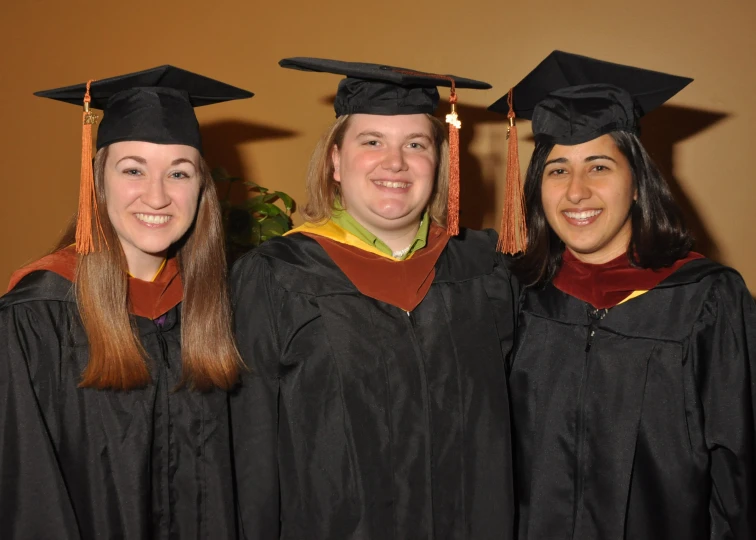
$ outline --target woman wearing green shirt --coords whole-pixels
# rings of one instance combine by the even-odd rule
[[[307,181],[306,223],[283,238],[271,240],[238,262],[232,276],[238,345],[249,370],[239,391],[231,398],[236,478],[243,533],[246,538],[422,539],[510,538],[513,526],[509,417],[504,365],[512,343],[515,295],[509,273],[495,256],[496,236],[491,232],[446,230],[456,206],[447,210],[449,186],[449,145],[444,124],[432,116],[438,102],[437,84],[456,87],[487,88],[487,84],[455,77],[442,77],[385,66],[296,58],[282,61],[283,67],[344,74],[335,101],[337,119],[314,150]]]
[[[405,260],[416,251],[426,246],[428,233],[430,228],[430,217],[427,209],[422,215],[414,237],[410,243],[404,248],[395,250],[390,247],[382,240],[365,227],[347,211],[343,207],[338,197],[334,202],[330,220],[341,228],[355,236],[363,243],[373,247],[384,254],[389,255],[398,260]],[[434,117],[433,122],[439,122]]]

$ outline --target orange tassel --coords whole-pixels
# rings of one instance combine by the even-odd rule
[[[508,141],[506,184],[505,199],[501,222],[499,239],[497,249],[503,253],[512,254],[525,251],[527,247],[527,229],[525,212],[524,195],[520,171],[517,130],[512,102],[512,89],[510,89],[508,96],[509,111],[507,115],[510,125],[507,135]]]
[[[449,178],[447,212],[447,232],[451,237],[459,234],[460,183],[460,166],[459,129],[461,125],[456,112],[456,106],[457,98],[454,86],[454,81],[452,81],[452,87],[449,101],[451,105],[452,109],[450,114],[446,116],[446,120],[449,124]]]
[[[76,252],[80,254],[87,254],[99,249],[99,240],[103,238],[95,191],[92,164],[92,127],[98,117],[88,109],[91,101],[90,86],[93,81],[89,80],[86,87],[82,124],[81,174],[76,233],[75,239],[76,243]],[[97,243],[93,237],[93,213],[96,222]]]

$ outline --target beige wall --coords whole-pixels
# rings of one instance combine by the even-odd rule
[[[671,102],[675,105],[649,117],[644,136],[648,147],[669,175],[707,254],[741,271],[752,292],[756,292],[756,256],[752,234],[756,221],[752,136],[756,127],[756,69],[756,3],[751,0],[692,1],[640,0],[632,2],[538,1],[395,2],[220,1],[209,2],[152,0],[88,3],[79,1],[6,0],[0,8],[0,148],[4,149],[3,194],[0,204],[0,239],[6,250],[0,258],[0,281],[5,283],[12,270],[49,250],[76,205],[80,134],[80,111],[75,107],[33,97],[31,92],[170,63],[247,88],[258,94],[251,100],[200,109],[208,161],[263,184],[284,190],[303,202],[303,171],[318,136],[334,117],[329,105],[338,77],[279,69],[276,61],[287,56],[318,56],[386,63],[423,70],[453,73],[491,81],[494,90],[461,92],[463,131],[463,224],[478,226],[498,226],[505,152],[505,122],[483,110],[554,48],[693,77],[697,80]],[[522,144],[523,168],[533,145]],[[530,128],[523,122],[522,135]]]

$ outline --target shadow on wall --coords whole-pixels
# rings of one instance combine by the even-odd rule
[[[239,176],[246,181],[259,182],[257,178],[244,169],[241,157],[240,145],[247,143],[293,137],[299,134],[298,132],[273,126],[238,120],[229,120],[208,123],[200,127],[203,141],[204,156],[210,167],[221,167],[225,169],[233,176]],[[234,192],[230,194],[232,200],[243,199],[247,197],[247,187],[240,182],[234,185]],[[258,183],[275,190],[275,186],[267,186],[264,179]]]
[[[641,140],[668,183],[675,199],[681,208],[688,226],[696,239],[695,250],[714,260],[718,260],[719,250],[690,198],[686,195],[674,171],[674,145],[707,129],[728,116],[724,113],[678,106],[664,105],[641,120]]]

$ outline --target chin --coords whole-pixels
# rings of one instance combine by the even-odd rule
[[[166,248],[159,250],[140,250],[146,255],[147,255],[158,258],[162,258],[166,257],[166,253],[168,249],[167,246]]]
[[[417,219],[403,215],[398,217],[390,216],[380,216],[376,221],[376,225],[385,230],[396,230],[405,228],[419,221],[419,215]]]
[[[401,222],[405,224],[413,222],[416,220],[418,221],[422,215],[422,210],[418,211],[416,209],[398,208],[392,208],[373,211],[375,215],[382,220],[393,222]]]
[[[581,243],[574,243],[564,242],[566,248],[579,255],[589,256],[597,252],[600,248],[596,245]]]
[[[157,256],[161,256],[169,249],[173,242],[167,241],[160,242],[134,242],[134,246],[140,251],[145,254]]]

